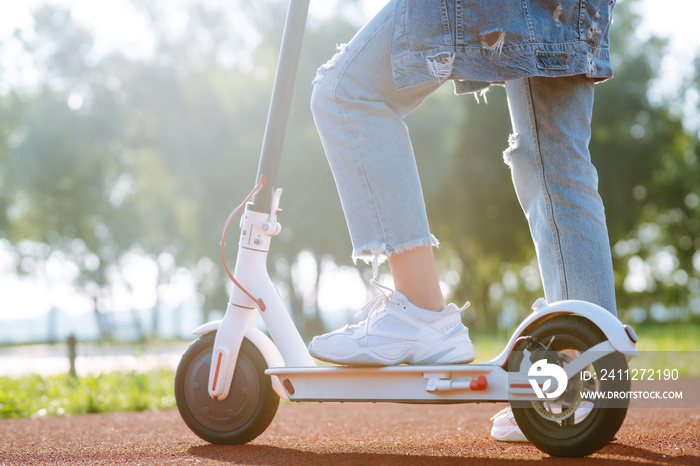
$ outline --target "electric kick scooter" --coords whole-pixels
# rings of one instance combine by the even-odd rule
[[[501,354],[486,363],[470,365],[364,367],[317,366],[272,283],[265,267],[271,239],[281,228],[277,220],[281,189],[274,189],[309,4],[309,0],[290,0],[255,188],[227,220],[221,246],[225,269],[235,284],[223,320],[205,324],[193,331],[198,337],[182,357],[175,378],[176,401],[183,420],[196,435],[213,444],[241,444],[256,438],[269,426],[277,410],[280,398],[295,401],[332,401],[432,403],[509,402],[522,433],[539,449],[553,456],[585,456],[600,449],[612,439],[625,418],[628,402],[586,398],[590,393],[629,390],[630,381],[600,376],[611,371],[625,371],[629,358],[638,355],[635,332],[600,307],[583,301],[564,301],[548,304],[542,298],[533,305],[533,312],[517,327]],[[223,253],[225,236],[236,215],[242,212],[239,246],[234,274],[228,270]],[[260,314],[272,340],[256,327],[256,315]]]

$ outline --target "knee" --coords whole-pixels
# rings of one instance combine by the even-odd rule
[[[527,138],[517,133],[514,133],[509,136],[508,147],[503,152],[503,157],[505,164],[511,169],[512,180],[518,199],[525,213],[528,214],[535,208],[536,201],[543,198],[540,168],[536,162],[534,155],[533,147],[527,143]]]
[[[338,46],[338,52],[327,62],[319,67],[316,76],[313,81],[313,87],[310,104],[312,113],[315,118],[322,116],[328,112],[331,106],[338,103],[336,94],[337,88],[340,84],[334,74],[337,69],[337,61],[342,58],[345,53],[345,44]]]
[[[334,100],[333,93],[329,86],[324,85],[320,82],[315,81],[311,96],[310,105],[311,111],[314,118],[317,123],[328,111]]]

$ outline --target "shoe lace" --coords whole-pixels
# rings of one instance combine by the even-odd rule
[[[380,292],[380,294],[369,299],[353,317],[357,318],[368,309],[369,309],[367,316],[365,319],[357,324],[347,326],[348,329],[354,329],[363,326],[365,327],[364,338],[364,345],[367,341],[369,323],[373,316],[378,312],[384,309],[391,301],[394,292],[391,288],[387,287],[373,279],[369,281],[371,285]]]
[[[370,308],[366,318],[357,324],[349,325],[346,328],[347,330],[354,329],[364,326],[365,328],[363,344],[367,345],[367,340],[369,327],[369,323],[374,315],[382,310],[390,303],[394,293],[394,290],[381,284],[374,279],[370,279],[370,284],[381,293],[380,294],[369,299],[354,316],[356,320],[366,309]],[[462,312],[472,304],[468,301],[458,310]]]

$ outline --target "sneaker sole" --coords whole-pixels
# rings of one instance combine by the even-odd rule
[[[493,427],[491,431],[491,435],[496,441],[509,442],[514,442],[521,443],[528,442],[527,438],[523,435],[519,428],[507,427]]]
[[[346,366],[361,367],[383,367],[400,365],[402,364],[419,366],[440,365],[454,365],[469,364],[475,360],[475,355],[468,359],[451,362],[442,362],[438,364],[428,363],[413,363],[401,361],[393,363],[381,362],[367,355],[367,361],[344,361],[334,360],[328,357],[321,356],[311,353],[311,356],[320,361]]]
[[[341,365],[362,366],[387,366],[403,364],[416,365],[442,365],[467,364],[473,361],[475,357],[473,350],[456,355],[446,361],[440,360],[462,346],[470,345],[467,347],[471,350],[471,343],[468,339],[467,341],[456,341],[449,348],[436,351],[430,351],[430,347],[415,351],[408,350],[399,356],[393,358],[377,355],[376,352],[369,349],[359,348],[356,352],[342,356],[338,356],[317,351],[310,347],[309,352],[313,357],[322,361]],[[444,348],[444,342],[438,342],[431,346],[439,348]]]

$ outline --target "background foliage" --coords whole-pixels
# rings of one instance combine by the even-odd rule
[[[97,55],[91,34],[72,18],[70,11],[46,5],[36,10],[34,34],[16,36],[43,76],[36,87],[10,87],[0,95],[0,236],[4,246],[15,253],[18,274],[43,275],[51,257],[72,265],[74,287],[93,300],[102,338],[109,338],[113,329],[103,317],[111,308],[115,293],[129,293],[128,257],[148,257],[158,269],[158,285],[169,283],[184,269],[194,281],[203,313],[224,307],[227,285],[217,259],[222,221],[253,186],[286,4],[278,0],[251,3],[237,0],[224,5],[192,5],[188,12],[188,26],[176,35],[162,22],[164,3],[143,3],[140,7],[157,41],[151,57],[135,59],[119,53]],[[634,33],[639,23],[631,2],[620,2],[611,40],[616,78],[597,87],[591,151],[598,171],[613,246],[619,307],[622,318],[635,321],[693,320],[700,316],[700,188],[698,128],[688,127],[677,110],[688,89],[700,86],[700,57],[683,87],[652,103],[649,90],[662,79],[660,62],[668,46],[656,38],[643,41]],[[494,87],[479,104],[471,97],[456,97],[446,85],[408,118],[423,182],[432,229],[441,241],[437,256],[442,277],[454,301],[476,303],[467,319],[485,327],[510,327],[528,312],[529,306],[542,292],[527,225],[510,184],[510,173],[501,156],[510,130],[504,89]],[[291,305],[295,318],[305,335],[318,333],[323,327],[316,301],[324,264],[348,265],[351,246],[332,178],[307,105],[316,68],[334,53],[335,45],[347,41],[359,27],[351,21],[354,2],[341,2],[330,17],[308,26],[279,181],[284,190],[282,221],[285,229],[271,252],[270,270]],[[299,267],[301,251],[316,270]]]

